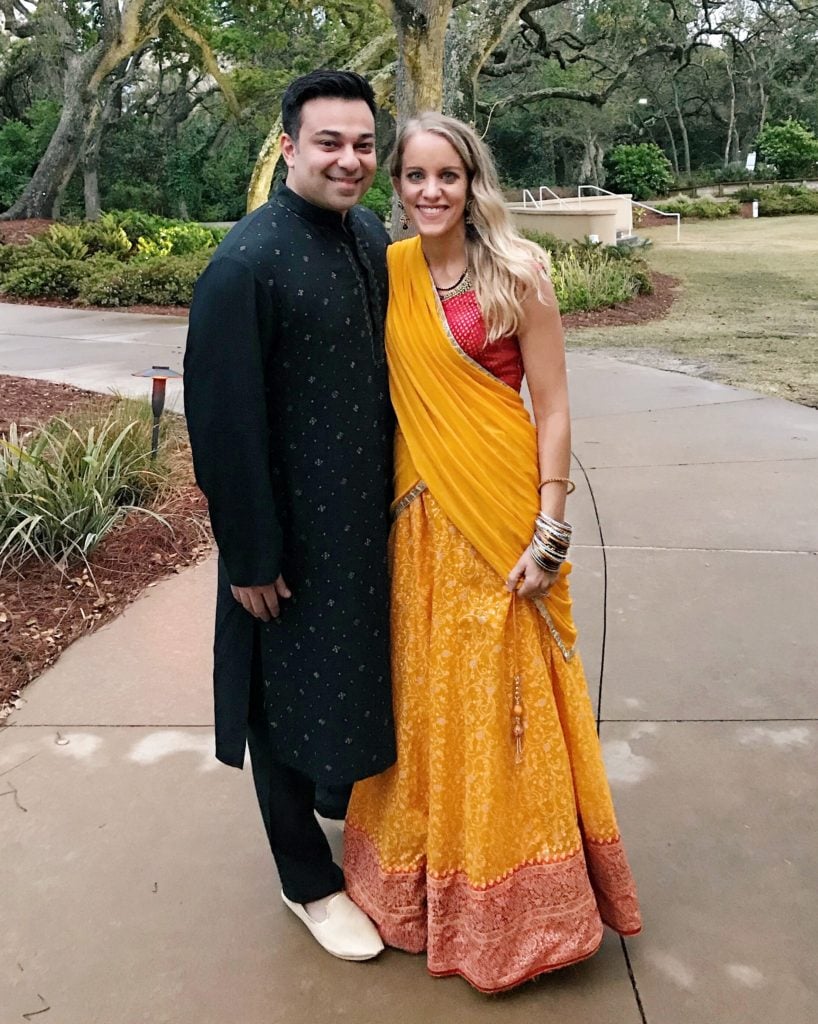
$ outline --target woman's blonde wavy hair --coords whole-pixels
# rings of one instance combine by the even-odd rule
[[[457,152],[466,170],[468,179],[467,209],[470,222],[466,229],[466,252],[468,269],[485,322],[487,344],[518,332],[522,302],[534,291],[543,303],[547,301],[542,291],[543,271],[547,271],[547,256],[539,246],[521,237],[514,227],[501,192],[497,173],[490,151],[470,126],[456,119],[434,112],[424,112],[407,122],[399,134],[389,161],[389,170],[393,180],[400,180],[405,147],[409,138],[420,133],[429,132],[445,138]]]

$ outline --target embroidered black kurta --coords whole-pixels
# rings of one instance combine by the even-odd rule
[[[341,215],[312,205],[285,187],[230,231],[197,284],[191,311],[185,363],[185,406],[197,480],[207,499],[220,557],[216,621],[214,678],[217,758],[237,767],[243,764],[250,683],[254,672],[260,673],[275,757],[323,783],[342,784],[383,771],[395,758],[390,685],[387,556],[393,424],[389,403],[383,337],[387,285],[385,255],[389,237],[375,216],[361,207]],[[277,621],[264,624],[250,616],[232,596],[229,586],[269,585],[281,573],[293,593]]]

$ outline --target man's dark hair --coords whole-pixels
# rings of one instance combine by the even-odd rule
[[[340,98],[346,100],[362,100],[366,102],[375,118],[377,111],[374,93],[366,79],[355,72],[320,69],[295,79],[287,88],[282,99],[282,122],[284,132],[297,142],[301,121],[301,109],[306,102],[320,98]]]

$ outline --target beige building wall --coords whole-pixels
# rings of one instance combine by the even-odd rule
[[[510,205],[509,209],[514,223],[518,229],[550,234],[567,241],[581,240],[589,236],[596,236],[601,243],[615,246],[617,239],[617,210],[610,208],[601,208],[595,204],[589,208],[561,208],[555,204],[553,206],[536,208],[531,207],[525,208],[519,204]]]
[[[518,202],[509,204],[511,211],[534,212],[544,211],[577,214],[608,214],[613,212],[615,221],[614,236],[610,236],[610,226],[607,220],[599,223],[599,230],[591,229],[585,233],[592,235],[597,235],[608,244],[615,244],[619,238],[633,236],[633,210],[631,194],[587,194],[579,196],[568,196],[558,199],[544,199],[535,206]],[[576,220],[566,227],[564,223],[557,229],[532,229],[536,230],[549,230],[559,237],[569,240],[580,239],[586,236],[580,233],[564,234],[565,231],[580,232],[583,225],[582,220]]]

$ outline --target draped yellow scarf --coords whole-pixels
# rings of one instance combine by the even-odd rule
[[[392,244],[388,250],[390,290],[386,327],[386,343],[391,396],[398,420],[396,443],[396,505],[425,483],[451,522],[498,573],[500,587],[530,541],[539,507],[537,434],[519,394],[470,358],[453,339],[432,282],[418,237]],[[570,568],[567,562],[544,604],[537,602],[553,633],[556,628],[563,652],[569,656],[576,640],[567,581]]]

